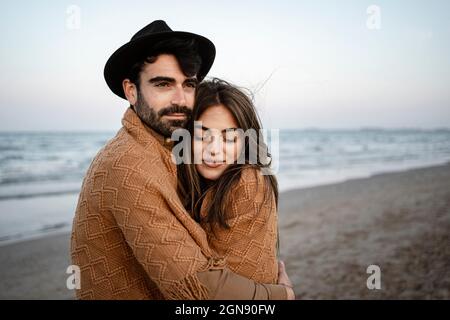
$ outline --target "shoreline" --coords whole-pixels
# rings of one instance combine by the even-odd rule
[[[280,195],[282,193],[293,191],[296,192],[305,189],[320,187],[348,182],[355,180],[366,179],[378,176],[379,175],[401,173],[417,170],[445,166],[450,165],[450,160],[431,162],[413,165],[404,167],[398,166],[394,166],[377,170],[372,171],[374,172],[356,174],[340,178],[325,180],[324,182],[308,183],[302,186],[296,186],[288,187],[280,191]]]
[[[0,201],[0,210],[1,214],[0,219],[0,248],[6,245],[23,242],[32,239],[44,238],[49,235],[53,234],[62,230],[70,230],[74,214],[78,199],[78,194],[71,194],[67,195],[61,195],[22,199],[15,199]]]
[[[279,220],[281,259],[285,260],[287,271],[294,284],[298,299],[450,299],[450,199],[450,163],[443,165],[391,173],[380,173],[367,178],[358,178],[338,183],[291,190],[280,193]],[[74,292],[67,289],[65,285],[68,276],[65,272],[70,263],[69,250],[71,233],[59,230],[55,234],[29,239],[22,239],[13,243],[0,245],[0,256],[2,279],[0,283],[0,299],[74,299]],[[381,282],[382,290],[368,290],[366,286],[367,276],[366,267],[373,264],[379,265],[382,273]]]

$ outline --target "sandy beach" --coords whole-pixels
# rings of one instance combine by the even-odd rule
[[[441,166],[377,175],[370,178],[352,180],[342,183],[290,191],[280,194],[279,224],[281,247],[281,257],[285,260],[289,276],[293,282],[298,299],[450,299],[450,164]],[[66,269],[69,264],[69,234],[66,233],[0,246],[0,299],[73,299],[74,293],[66,288]],[[367,276],[366,270],[369,265],[378,265],[381,271],[381,290],[369,290],[366,285]]]
[[[366,179],[353,180],[344,183],[289,192],[282,195],[280,202],[280,236],[282,257],[286,262],[288,273],[295,286],[298,298],[303,299],[450,299],[450,165],[403,172],[379,175]],[[381,268],[381,290],[367,290],[366,282],[369,275],[366,271],[367,267],[374,264]]]

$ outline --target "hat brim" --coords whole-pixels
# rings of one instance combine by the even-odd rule
[[[197,75],[200,82],[209,71],[214,61],[216,52],[214,44],[208,39],[202,36],[188,32],[176,31],[154,33],[129,42],[122,46],[113,53],[106,63],[104,70],[104,77],[108,86],[115,94],[124,99],[126,99],[125,95],[123,91],[122,83],[129,75],[130,70],[133,65],[140,60],[145,58],[155,44],[159,41],[176,37],[184,39],[196,39],[198,43],[198,50],[202,60],[201,66]]]

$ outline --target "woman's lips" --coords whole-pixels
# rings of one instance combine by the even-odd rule
[[[216,168],[224,164],[223,163],[223,162],[206,161],[204,159],[203,164],[206,165],[208,167],[212,168]]]

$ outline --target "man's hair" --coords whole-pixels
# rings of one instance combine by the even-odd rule
[[[191,77],[198,74],[202,63],[202,59],[198,52],[198,45],[196,39],[192,39],[170,38],[172,39],[163,40],[159,42],[147,53],[145,57],[137,62],[132,66],[128,76],[131,82],[135,84],[139,89],[140,85],[140,74],[143,68],[146,63],[154,63],[159,55],[164,54],[169,54],[174,55],[177,60],[184,75],[188,77]]]

